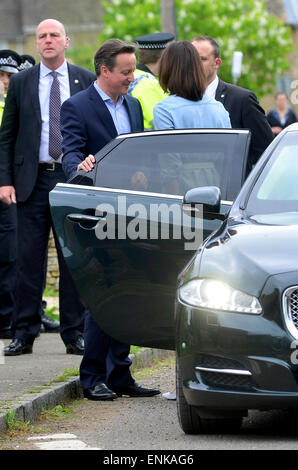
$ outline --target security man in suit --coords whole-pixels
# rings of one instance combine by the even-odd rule
[[[135,41],[138,47],[138,54],[139,62],[134,73],[135,80],[130,85],[129,90],[129,94],[139,100],[141,104],[144,117],[144,129],[149,130],[154,128],[153,117],[153,109],[155,104],[163,100],[167,95],[160,86],[158,78],[159,66],[161,55],[163,51],[169,42],[175,39],[174,35],[170,33],[153,33],[135,38]]]
[[[15,282],[16,270],[16,210],[15,206],[9,206],[0,201],[0,339],[11,338],[11,322],[14,305],[14,299],[13,294]],[[18,73],[18,68],[21,62],[20,56],[14,50],[0,50],[0,125],[1,122],[8,88],[11,76]]]
[[[118,39],[111,39],[102,44],[95,55],[94,62],[97,79],[88,89],[81,92],[64,102],[61,111],[61,130],[63,138],[63,167],[66,173],[67,177],[71,177],[77,170],[90,171],[94,168],[95,159],[94,154],[119,134],[133,132],[143,131],[143,118],[141,106],[137,99],[127,95],[130,83],[134,81],[134,72],[136,64],[135,51],[135,46]],[[161,392],[157,389],[148,389],[135,382],[130,373],[129,346],[115,340],[105,333],[96,323],[88,312],[86,316],[84,336],[85,344],[85,350],[80,369],[80,379],[85,397],[91,400],[111,400],[123,395],[138,397],[152,396]]]
[[[222,81],[217,75],[217,71],[222,63],[220,56],[220,49],[216,41],[212,38],[208,36],[198,36],[191,41],[198,51],[202,60],[207,79],[208,86],[205,92],[222,103],[229,113],[232,127],[238,129],[249,129],[251,132],[251,141],[247,165],[247,174],[249,173],[263,152],[272,141],[274,137],[263,110],[258,101],[255,94],[251,91]]]
[[[91,82],[95,80],[95,75],[91,72],[66,62],[65,55],[69,42],[63,25],[58,20],[46,19],[38,25],[36,33],[37,50],[41,57],[41,63],[13,76],[8,90],[0,133],[0,201],[9,206],[17,204],[18,234],[18,248],[16,292],[16,307],[12,326],[14,331],[13,342],[3,350],[5,355],[18,355],[32,352],[33,343],[40,330],[41,322],[40,308],[44,283],[44,269],[50,229],[52,225],[48,197],[50,191],[59,182],[65,182],[65,177],[61,163],[62,153],[59,115],[61,103],[70,96],[88,87]],[[58,241],[55,237],[60,272],[59,295],[60,333],[68,354],[83,354],[84,349],[83,333],[85,308],[79,298],[71,277],[66,266]]]

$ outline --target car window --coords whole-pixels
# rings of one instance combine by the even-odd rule
[[[239,157],[238,134],[204,134],[180,134],[147,136],[126,138],[97,164],[96,179],[96,186],[123,189],[178,195],[182,196],[190,189],[201,186],[218,186],[221,190],[222,196],[226,197],[231,178],[234,173],[238,173],[238,191],[240,187],[243,158]]]
[[[269,222],[274,219],[266,217],[266,214],[276,214],[275,221],[297,221],[297,215],[293,218],[293,214],[289,217],[289,213],[298,213],[298,137],[297,132],[288,132],[274,151],[252,190],[246,206],[248,216],[258,221]]]

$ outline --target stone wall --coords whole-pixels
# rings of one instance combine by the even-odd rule
[[[56,291],[58,291],[59,278],[59,270],[58,263],[57,254],[56,250],[52,233],[51,232],[50,239],[48,249],[48,256],[47,277],[47,287],[48,287]]]

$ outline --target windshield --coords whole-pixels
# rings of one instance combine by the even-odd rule
[[[298,133],[294,131],[285,134],[284,138],[280,141],[258,179],[251,193],[247,203],[246,209],[248,217],[256,222],[263,223],[283,225],[294,225],[298,224]]]

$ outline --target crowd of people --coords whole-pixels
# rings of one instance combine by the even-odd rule
[[[38,65],[30,54],[21,56],[12,50],[0,50],[0,214],[0,338],[11,338],[11,343],[3,349],[6,356],[32,354],[34,341],[41,331],[59,331],[67,353],[82,355],[80,378],[85,398],[93,400],[113,400],[122,395],[138,397],[153,396],[161,392],[157,389],[145,388],[134,380],[130,372],[129,346],[121,343],[108,336],[93,319],[78,294],[65,262],[52,222],[49,206],[49,192],[60,182],[64,182],[78,170],[91,171],[94,166],[96,153],[119,134],[154,129],[203,128],[250,128],[251,134],[247,173],[251,170],[264,150],[283,127],[296,120],[284,94],[276,95],[276,108],[266,116],[253,92],[223,81],[216,75],[222,62],[218,43],[208,36],[198,36],[191,41],[175,41],[174,35],[166,33],[150,34],[136,38],[133,45],[118,39],[111,39],[102,44],[94,55],[94,73],[70,63],[66,59],[69,40],[62,23],[53,19],[45,19],[36,28],[36,43],[40,61]],[[51,228],[54,234],[59,266],[59,303],[60,325],[45,316],[42,300],[46,282],[48,240]],[[166,397],[176,398],[173,389]]]

